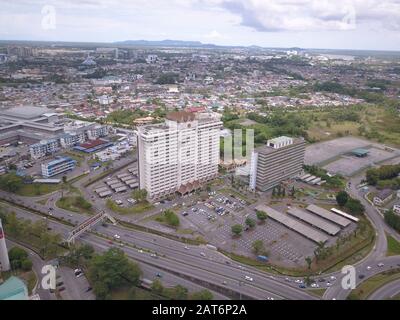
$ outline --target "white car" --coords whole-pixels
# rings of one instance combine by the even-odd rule
[[[187,246],[183,247],[187,250],[189,250],[189,247]]]
[[[115,234],[114,237],[116,239],[120,239],[121,237],[117,234]]]
[[[370,270],[373,268],[371,266],[366,266],[368,267],[365,269]]]
[[[248,276],[245,276],[245,280],[252,282],[254,281],[252,277]]]
[[[200,252],[200,255],[204,257],[206,256],[204,252]]]
[[[385,265],[383,263],[379,263],[377,266],[379,267],[383,267]]]
[[[336,280],[336,277],[335,276],[331,276],[330,278],[332,281]]]
[[[331,285],[330,281],[329,283],[328,281],[326,284],[327,287],[330,287]]]
[[[317,288],[320,286],[316,283],[312,283],[311,286],[313,288]]]
[[[297,279],[296,278],[295,283],[301,284],[299,283],[303,283],[303,280]]]

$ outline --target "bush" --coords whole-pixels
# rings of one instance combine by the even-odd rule
[[[26,271],[30,271],[32,268],[33,264],[31,260],[26,259],[21,262],[21,266],[22,270]]]
[[[350,212],[351,213],[357,215],[364,213],[365,209],[364,207],[359,200],[351,198],[349,198],[345,205],[345,206]]]
[[[247,218],[246,218],[245,222],[248,227],[253,228],[255,227],[256,223],[254,220],[255,219]]]
[[[243,229],[242,225],[236,224],[235,226],[234,224],[231,228],[232,233],[236,235],[240,235],[242,233]]]
[[[172,211],[171,210],[167,210],[164,212],[165,218],[166,223],[174,227],[178,227],[180,225],[180,221],[178,216]]]
[[[339,206],[344,207],[347,202],[349,198],[349,196],[347,192],[343,191],[339,192],[336,196],[336,200]]]

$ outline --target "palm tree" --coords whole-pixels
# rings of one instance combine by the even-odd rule
[[[312,258],[308,256],[308,257],[305,258],[305,260],[308,266],[308,269],[311,269]]]

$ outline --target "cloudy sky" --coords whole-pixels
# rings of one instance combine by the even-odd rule
[[[108,42],[139,39],[154,40],[172,39],[177,40],[192,40],[223,45],[258,45],[268,47],[337,48],[354,49],[400,50],[400,0],[68,0],[0,0],[0,40],[35,40]]]

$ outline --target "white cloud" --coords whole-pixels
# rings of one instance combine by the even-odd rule
[[[241,17],[241,25],[253,28],[258,31],[311,31],[334,30],[350,30],[355,28],[358,23],[367,23],[375,25],[379,28],[385,28],[393,30],[400,30],[400,0],[192,0],[192,3],[196,3],[203,6],[212,6],[222,8]]]
[[[223,35],[218,32],[219,31],[214,30],[209,33],[205,35],[204,34],[204,38],[211,39],[219,39],[223,38]]]

